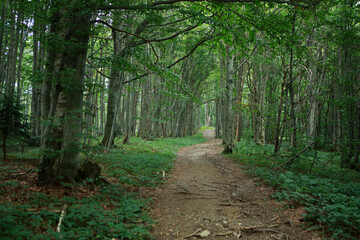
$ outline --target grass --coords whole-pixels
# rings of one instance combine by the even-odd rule
[[[149,239],[149,233],[154,223],[148,214],[148,203],[151,199],[140,197],[138,190],[142,188],[154,188],[162,182],[162,171],[167,172],[171,170],[178,148],[206,141],[200,134],[191,137],[159,139],[152,141],[145,142],[138,138],[131,138],[131,143],[127,145],[117,145],[107,154],[102,154],[101,148],[94,146],[83,153],[83,158],[90,158],[102,166],[102,175],[112,184],[97,185],[90,181],[77,185],[60,184],[49,187],[36,187],[36,178],[37,170],[35,166],[38,150],[32,150],[22,154],[13,155],[13,160],[0,163],[0,170],[3,174],[0,179],[0,239],[112,239]],[[61,228],[61,232],[55,232],[64,206],[68,206]]]
[[[327,235],[334,239],[359,239],[360,235],[360,173],[349,169],[340,168],[340,158],[338,154],[311,150],[303,154],[290,166],[275,172],[274,167],[279,166],[288,159],[272,155],[273,145],[269,145],[261,146],[247,140],[243,140],[236,145],[236,150],[233,156],[236,161],[240,163],[252,174],[269,184],[275,187],[278,191],[272,196],[278,200],[286,202],[289,207],[293,207],[293,203],[300,203],[308,211],[304,218],[311,229],[316,229],[324,231]]]
[[[144,142],[141,138],[131,138],[131,144],[119,145],[119,148],[113,149],[107,154],[98,154],[94,156],[94,159],[103,167],[105,176],[117,178],[122,184],[127,184],[137,186],[141,186],[154,187],[162,181],[162,172],[168,172],[173,166],[173,162],[176,156],[176,152],[182,147],[187,146],[206,141],[201,134],[198,134],[190,137],[180,138],[168,138],[158,139],[155,141],[148,141]]]

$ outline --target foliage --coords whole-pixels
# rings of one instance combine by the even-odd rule
[[[18,163],[13,160],[11,166],[5,165],[11,163],[2,163],[0,169],[4,177],[0,182],[0,199],[4,199],[0,201],[0,239],[112,239],[148,239],[150,230],[154,223],[147,213],[149,199],[142,199],[137,192],[132,192],[138,187],[153,187],[162,182],[162,171],[169,171],[172,166],[176,151],[182,147],[205,141],[199,134],[191,137],[162,139],[145,142],[139,138],[132,138],[131,144],[116,146],[106,155],[100,154],[98,148],[88,149],[96,153],[86,155],[83,157],[90,157],[102,165],[104,174],[113,183],[97,186],[90,182],[86,182],[79,186],[64,184],[42,189],[26,184],[18,179],[21,173],[26,172],[35,178],[36,170],[33,166],[29,168],[30,160],[21,160],[26,162]],[[68,208],[61,227],[61,233],[56,232],[56,228],[59,221],[60,214],[65,204]],[[29,151],[29,156],[21,155],[22,159],[32,159],[35,151]],[[5,201],[5,197],[11,200]],[[12,180],[11,176],[16,176]]]
[[[176,152],[179,148],[206,141],[200,134],[194,136],[182,138],[174,138],[158,139],[154,141],[144,141],[139,138],[132,138],[131,140],[132,144],[122,145],[118,148],[112,149],[112,151],[105,155],[100,154],[94,156],[96,162],[103,166],[105,176],[118,178],[121,183],[137,186],[149,186],[153,187],[162,182],[162,172],[168,172],[172,167]]]
[[[210,127],[202,126],[199,130],[199,132],[203,133],[204,131],[210,129],[214,129],[214,127]]]
[[[340,169],[338,163],[340,159],[337,160],[337,164],[330,165],[332,171],[328,171],[321,168],[314,168],[312,172],[305,173],[300,171],[306,169],[304,166],[312,165],[310,160],[308,164],[302,164],[301,168],[294,167],[283,172],[278,172],[271,169],[273,166],[285,161],[275,157],[271,157],[265,154],[271,151],[270,146],[263,146],[240,143],[234,156],[236,160],[245,164],[250,172],[267,183],[277,188],[277,192],[272,196],[280,201],[285,201],[290,208],[294,202],[302,204],[307,211],[304,220],[317,229],[323,229],[335,239],[358,239],[360,220],[360,183],[354,181],[350,177],[344,178],[339,175]],[[317,165],[328,160],[326,157],[331,157],[321,152]],[[360,180],[360,175],[353,171],[354,176],[357,176],[357,180]],[[303,157],[301,161],[307,162]],[[323,171],[327,174],[325,177]],[[243,153],[239,154],[240,150]]]
[[[152,223],[144,208],[146,202],[136,198],[131,194],[126,194],[119,184],[111,186],[103,186],[97,195],[88,198],[78,199],[74,197],[64,197],[61,199],[54,198],[44,193],[39,193],[33,192],[31,200],[27,204],[11,206],[13,203],[3,204],[0,205],[0,233],[1,239],[41,239],[58,238],[61,236],[66,239],[88,239],[101,238],[105,237],[110,238],[121,237],[123,239],[142,239],[147,235]],[[55,232],[59,217],[59,213],[52,210],[61,210],[64,203],[69,206],[61,227],[62,233]]]
[[[20,142],[24,145],[24,142],[29,139],[29,133],[28,135],[29,126],[26,120],[27,115],[23,111],[23,107],[20,103],[16,102],[16,100],[13,96],[4,95],[0,103],[0,136],[2,139],[2,143],[3,159],[6,159],[7,148],[7,144],[9,140],[16,140]]]

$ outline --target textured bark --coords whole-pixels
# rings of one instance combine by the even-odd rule
[[[44,132],[42,144],[43,149],[48,154],[43,156],[40,163],[39,180],[38,184],[48,184],[54,182],[57,176],[68,182],[76,182],[78,173],[80,150],[81,124],[84,76],[87,48],[89,38],[90,24],[90,13],[84,10],[85,4],[81,3],[78,7],[66,8],[62,5],[67,3],[54,2],[52,6],[53,10],[52,27],[54,33],[63,36],[64,41],[62,42],[68,51],[54,53],[55,49],[55,42],[50,42],[50,47],[48,51],[58,55],[57,58],[52,59],[49,53],[48,63],[50,68],[55,76],[57,81],[55,91],[52,98],[52,102],[49,115],[53,114],[54,119],[51,128],[49,124]],[[66,42],[71,39],[71,46]],[[51,152],[47,151],[50,147]]]
[[[276,126],[275,141],[274,152],[275,154],[279,153],[280,149],[281,139],[283,138],[280,138],[281,128],[281,117],[283,109],[283,105],[285,92],[285,88],[287,73],[285,70],[281,87],[280,100],[280,102],[278,108]]]
[[[113,29],[112,34],[114,46],[113,55],[113,60],[111,70],[111,78],[110,80],[108,97],[107,114],[106,122],[104,132],[104,137],[100,145],[109,146],[114,144],[113,137],[111,133],[114,128],[114,124],[116,123],[116,107],[120,102],[121,91],[125,77],[124,71],[121,70],[122,66],[117,66],[116,61],[117,58],[121,58],[130,59],[131,49],[135,44],[134,36],[130,36],[120,33]],[[134,34],[139,36],[146,28],[146,27],[149,22],[145,19],[137,28]],[[115,10],[113,19],[114,21],[113,26],[118,27],[120,24],[121,18]]]
[[[309,87],[309,112],[307,124],[307,130],[306,134],[308,138],[308,144],[309,144],[315,141],[316,134],[315,133],[317,126],[318,102],[316,98],[320,92],[319,85],[321,84],[321,80],[320,78],[321,76],[315,63],[319,60],[320,54],[321,56],[322,47],[320,47],[317,52],[313,57],[312,55],[312,59],[310,67],[311,74],[310,75],[309,84],[308,89]],[[323,56],[324,64],[325,62],[325,56]]]
[[[265,132],[264,113],[265,93],[267,77],[263,64],[259,63],[254,63],[253,74],[252,78],[251,97],[251,107],[253,126],[254,137],[254,141],[259,144],[264,145],[265,143]]]
[[[290,49],[289,75],[289,80],[287,84],[287,86],[289,93],[290,110],[291,124],[291,128],[290,145],[292,148],[296,148],[297,142],[297,121],[295,111],[295,93],[293,87],[293,80],[294,82],[293,73],[293,62],[294,54],[293,52],[294,50],[292,46]],[[296,34],[295,33],[295,29],[296,13],[294,13],[292,23],[292,35]]]
[[[5,54],[4,54],[7,47],[7,37],[8,35],[6,31],[5,32],[5,28],[8,16],[7,15],[7,9],[9,5],[8,0],[3,0],[2,9],[1,7],[0,30],[0,89],[3,89],[4,83],[5,65],[6,63],[5,58]]]
[[[242,97],[244,85],[243,69],[245,68],[241,67],[238,74],[239,80],[237,85],[236,94],[236,132],[235,134],[236,138],[236,142],[240,142],[242,133],[243,126],[242,125]]]
[[[224,148],[223,152],[226,153],[231,153],[233,152],[234,144],[234,137],[233,114],[233,86],[234,62],[234,58],[231,53],[231,49],[228,45],[226,49],[227,50],[226,61],[226,90],[225,94],[224,115],[224,130],[223,134]]]
[[[104,136],[101,145],[106,146],[110,146],[114,144],[112,135],[111,133],[114,126],[114,119],[116,119],[116,108],[117,104],[120,104],[120,96],[121,96],[120,92],[124,81],[124,77],[125,77],[124,73],[119,70],[119,66],[116,65],[116,59],[123,56],[122,53],[124,41],[123,36],[119,33],[113,29],[112,34],[114,51],[113,49],[113,60],[111,70],[111,77],[109,85],[108,97],[107,108],[106,121],[104,131]],[[114,23],[116,27],[119,23],[118,22],[117,15],[115,15],[114,19],[116,22]]]
[[[22,13],[16,12],[13,8],[14,4],[11,0],[10,3],[10,9],[11,13],[10,18],[10,24],[9,43],[7,51],[7,56],[5,82],[5,92],[8,96],[13,97],[15,92],[16,72],[17,60],[17,56],[19,44],[20,26],[22,19]],[[15,19],[16,14],[17,15],[18,15],[17,19]]]

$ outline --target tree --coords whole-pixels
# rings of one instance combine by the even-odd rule
[[[28,122],[27,124],[26,114],[23,113],[23,106],[20,105],[13,96],[4,95],[0,103],[0,135],[2,139],[2,146],[3,160],[6,160],[7,154],[7,148],[9,140],[18,140],[23,145],[28,141],[30,137],[28,133],[29,127]]]
[[[81,126],[84,75],[87,49],[91,24],[90,21],[91,13],[89,10],[90,2],[80,0],[67,2],[59,1],[54,1],[50,7],[51,14],[51,28],[52,38],[49,42],[49,50],[47,62],[48,72],[51,74],[43,81],[45,86],[54,79],[55,83],[48,116],[51,122],[44,128],[42,143],[42,148],[45,153],[40,161],[39,184],[48,184],[54,182],[57,176],[63,177],[66,181],[75,182],[78,174],[80,148]],[[48,105],[48,103],[44,102],[42,103]]]

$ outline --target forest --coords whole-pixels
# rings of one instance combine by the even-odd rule
[[[161,185],[171,172],[179,148],[207,141],[201,136],[205,129],[214,129],[216,139],[221,139],[223,155],[231,158],[259,183],[276,189],[272,197],[291,208],[300,206],[306,209],[304,220],[308,230],[322,233],[321,238],[340,239],[359,239],[360,231],[360,2],[355,0],[71,0],[2,0],[0,4],[0,138],[2,152],[0,186],[0,238],[6,239],[150,239],[149,231],[156,225],[149,215],[148,195],[144,193]]]

